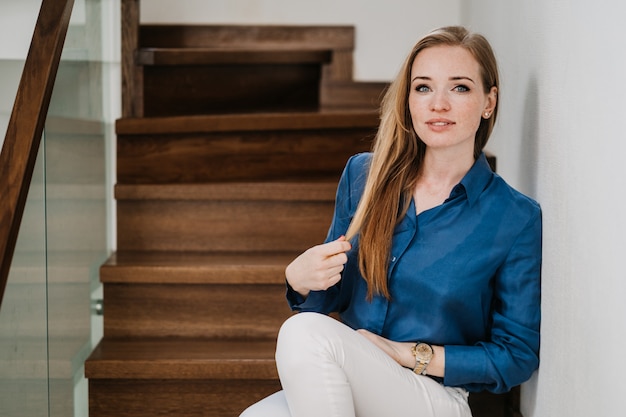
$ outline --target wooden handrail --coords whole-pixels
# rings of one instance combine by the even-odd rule
[[[51,96],[72,11],[74,0],[43,0],[35,28],[11,115],[0,157],[0,306],[1,306],[21,221],[47,114]]]

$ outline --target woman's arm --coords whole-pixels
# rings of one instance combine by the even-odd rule
[[[412,347],[416,344],[412,342],[395,342],[382,337],[363,329],[357,331],[364,336],[399,363],[403,367],[414,369],[416,363],[416,359],[412,352]],[[424,374],[443,378],[445,375],[445,350],[443,346],[432,345],[433,351],[433,355],[426,369]]]

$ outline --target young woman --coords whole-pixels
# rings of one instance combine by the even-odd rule
[[[486,39],[461,27],[446,27],[431,32],[417,43],[383,100],[381,124],[372,152],[351,157],[339,183],[334,216],[326,242],[301,254],[286,269],[288,303],[298,313],[284,323],[278,337],[276,360],[283,390],[246,409],[244,417],[304,417],[471,416],[467,392],[485,390],[504,392],[528,379],[538,366],[540,310],[541,216],[539,204],[516,191],[490,169],[483,151],[497,116],[499,79],[495,57]],[[338,311],[341,321],[325,315]]]

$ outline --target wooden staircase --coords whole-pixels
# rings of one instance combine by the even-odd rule
[[[104,338],[84,365],[89,384],[90,417],[159,415],[235,417],[252,403],[280,389],[274,361],[275,338],[280,325],[291,313],[285,301],[284,267],[306,248],[322,242],[331,220],[337,180],[350,154],[369,150],[378,124],[378,105],[385,83],[357,83],[352,80],[353,29],[349,27],[201,26],[140,26],[137,0],[123,0],[123,91],[124,117],[117,122],[117,252],[100,268],[104,292]]]

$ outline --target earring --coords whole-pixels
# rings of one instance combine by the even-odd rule
[[[489,112],[485,112],[484,115],[485,118],[489,118],[491,113]]]

